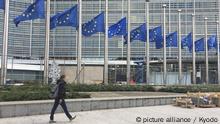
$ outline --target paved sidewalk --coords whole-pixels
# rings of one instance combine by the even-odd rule
[[[144,124],[142,123],[149,124],[199,124],[203,124],[201,120],[204,119],[201,117],[207,118],[211,121],[216,121],[218,122],[207,122],[204,124],[219,124],[220,122],[220,108],[213,108],[203,109],[199,108],[191,109],[187,109],[171,106],[152,106],[154,107],[149,107],[131,108],[123,109],[105,110],[95,111],[81,112],[75,113],[78,117],[70,123],[64,114],[57,114],[55,115],[55,119],[57,122],[57,124]],[[49,115],[40,115],[36,116],[20,117],[12,118],[8,118],[0,119],[0,124],[48,124]],[[171,121],[173,121],[168,123],[164,122],[162,123],[154,122],[156,123],[142,122],[147,120],[146,118],[150,119],[148,121],[155,119],[161,118],[166,119],[171,117],[173,117]],[[189,118],[192,120],[188,123],[186,122],[184,123],[176,123],[176,121],[181,118]],[[200,117],[200,121],[199,123],[199,119]]]

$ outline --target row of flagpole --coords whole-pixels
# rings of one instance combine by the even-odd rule
[[[9,0],[5,0],[4,17],[4,21],[3,48],[2,54],[1,71],[1,80],[2,84],[5,84],[6,83],[7,67],[7,55],[8,41],[8,37],[9,9]],[[47,0],[46,3],[46,17],[45,21],[46,27],[46,32],[45,36],[46,36],[45,40],[44,57],[44,83],[48,83],[48,79],[49,61],[49,51],[50,31],[50,0]],[[105,3],[105,44],[105,48],[104,53],[105,51],[104,60],[104,83],[107,84],[108,82],[108,0],[106,0]],[[77,82],[79,83],[81,82],[80,78],[81,78],[80,72],[81,74],[81,68],[82,60],[81,58],[82,54],[81,50],[82,38],[82,26],[79,26],[78,30],[78,34],[77,53],[77,74],[76,72],[77,78]],[[82,0],[78,0],[79,12],[79,25],[82,25]],[[128,0],[129,5],[130,3],[130,1]]]
[[[3,47],[2,55],[1,70],[1,80],[5,85],[6,80],[7,68],[7,52],[8,40],[9,6],[9,0],[5,0],[4,23]],[[44,63],[44,82],[48,84],[48,74],[49,58],[50,24],[50,0],[47,0],[46,3],[47,3],[46,10],[46,34],[45,47],[44,56],[45,54]],[[106,0],[105,3],[105,26],[104,59],[104,83],[108,85],[108,0]],[[131,35],[130,30],[131,32],[131,22],[130,18],[131,12],[130,8],[131,2],[130,0],[127,0],[127,82],[129,85],[130,81],[130,73],[131,67],[130,62],[131,62],[130,58],[131,50],[130,46],[131,38],[130,40]],[[166,3],[162,6],[163,8],[163,63],[163,84],[167,84],[167,67],[166,54],[167,56],[166,49]],[[146,12],[146,26],[147,30],[146,49],[146,82],[149,83],[150,72],[149,71],[150,62],[149,51],[149,0],[146,0],[145,6]],[[77,51],[77,82],[79,83],[81,82],[80,77],[82,58],[81,60],[82,48],[81,46],[82,42],[82,26],[79,26],[78,30],[78,34]],[[195,11],[192,15],[192,48],[193,70],[193,79],[192,83],[195,84],[196,82],[196,62],[195,43],[194,45],[195,39]],[[181,35],[181,10],[178,10],[178,31],[179,35],[178,39],[179,43],[179,77],[179,84],[183,83],[182,82],[182,70]],[[206,17],[204,22],[205,28],[204,30],[205,34],[205,53],[206,63],[205,61],[206,69],[206,82],[207,84],[209,80],[208,75],[209,68],[208,70],[209,62],[208,58],[207,29],[207,19]],[[218,44],[217,47],[218,54],[217,52],[218,58],[218,82],[220,85],[220,73],[219,40],[219,22],[216,22]],[[82,0],[78,0],[79,12],[79,25],[82,25]]]
[[[166,4],[163,4],[163,42],[163,72],[163,84],[166,84],[167,82],[167,72],[166,49],[166,27],[166,6],[167,8]],[[182,82],[182,57],[181,38],[181,9],[179,9],[178,12],[178,34],[179,32],[178,39],[178,50],[179,56],[178,54],[179,72],[178,76],[179,84],[183,83]],[[195,10],[193,15],[192,13],[192,43],[192,49],[193,69],[192,84],[196,84],[196,61],[195,42]],[[209,82],[209,61],[208,48],[208,44],[207,40],[208,40],[207,26],[207,22],[208,18],[206,17],[204,18],[204,22],[205,42],[205,69],[206,67],[205,76],[205,83],[208,84]],[[219,40],[219,21],[217,21],[216,24],[216,28],[217,46],[217,53],[218,77],[218,84],[220,84],[220,61]]]
[[[104,72],[103,70],[104,74],[103,76],[104,82],[104,84],[108,84],[108,0],[105,0],[105,32],[104,49]],[[81,57],[82,51],[81,53],[82,46],[81,48],[82,40],[82,28],[83,27],[79,26],[78,33],[78,37],[77,50],[78,48],[77,57],[77,82],[80,83],[81,81],[81,65],[82,61]],[[78,0],[79,10],[79,25],[82,25],[82,0]]]

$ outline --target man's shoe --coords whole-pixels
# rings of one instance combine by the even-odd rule
[[[49,123],[56,123],[56,121],[52,120],[50,120]]]
[[[76,118],[76,115],[74,115],[71,119],[70,117],[70,122]]]

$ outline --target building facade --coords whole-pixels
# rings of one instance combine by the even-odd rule
[[[196,39],[204,37],[204,17],[208,17],[208,35],[211,36],[216,34],[216,21],[219,20],[220,10],[220,1],[218,0],[150,0],[150,28],[162,25],[163,19],[163,12],[162,5],[167,3],[166,18],[167,27],[166,28],[168,34],[177,30],[178,17],[177,10],[182,8],[182,14],[181,18],[182,22],[182,37],[183,37],[192,31],[192,21],[191,14],[196,13]],[[22,13],[23,11],[34,0],[10,0],[9,46],[8,52],[9,52],[8,57],[38,60],[44,58],[45,29],[45,19],[23,22],[16,28],[13,20],[16,16]],[[69,27],[58,27],[50,32],[50,57],[53,58],[68,60],[75,60],[77,53],[76,49],[77,45],[77,32],[75,28]],[[89,37],[82,37],[82,59],[92,60],[95,59],[102,60],[104,57],[104,33],[99,33]],[[105,11],[105,0],[83,0],[82,5],[83,15],[82,19],[84,24],[102,11]],[[146,13],[145,0],[131,0],[131,28],[133,29],[146,22],[145,11]],[[113,24],[127,15],[127,0],[109,0],[109,25]],[[109,60],[117,60],[126,57],[126,45],[123,44],[125,38],[121,37],[116,37],[109,39]],[[55,14],[71,7],[78,3],[77,1],[69,0],[51,0],[51,16]],[[143,58],[145,57],[145,43],[138,41],[131,42],[131,55],[132,59]],[[150,55],[151,59],[160,59],[163,57],[162,50],[155,48],[155,43],[150,43]],[[167,57],[174,58],[178,56],[178,48],[167,48]],[[186,59],[191,60],[191,54],[187,49],[183,49],[182,56]],[[214,62],[216,58],[216,51],[212,49],[209,53]],[[0,27],[3,27],[3,17],[4,11],[0,10]],[[197,54],[197,58],[201,59],[205,59],[205,53],[203,52]],[[0,47],[2,47],[2,36],[3,28],[0,28]]]
[[[167,32],[173,32],[177,30],[177,9],[182,9],[182,32],[184,36],[192,30],[191,19],[191,14],[195,12],[196,16],[196,38],[198,39],[204,36],[204,17],[208,17],[208,36],[216,34],[216,26],[215,21],[217,21],[219,16],[219,0],[194,0],[170,0],[150,0],[150,28],[152,28],[161,25],[163,21],[163,17],[162,4],[166,4],[168,5],[166,13],[167,13],[166,19],[167,25]],[[43,57],[45,34],[45,20],[38,20],[23,22],[16,28],[12,20],[23,11],[33,0],[10,0],[10,13],[9,36],[9,56],[28,57],[38,58]],[[76,58],[76,29],[69,27],[58,27],[57,29],[51,30],[50,41],[50,57],[57,57],[73,59]],[[104,34],[100,33],[92,36],[93,37],[83,37],[82,48],[82,58],[103,58],[104,54]],[[123,17],[127,15],[127,4],[126,0],[111,0],[109,3],[109,25],[115,23]],[[83,0],[82,6],[83,8],[83,23],[88,21],[100,12],[105,10],[104,0]],[[131,23],[132,29],[145,22],[145,0],[136,0],[131,2]],[[116,37],[109,40],[109,59],[115,59],[121,57],[126,57],[126,47],[123,43],[124,39],[121,37]],[[51,16],[68,8],[78,3],[76,1],[68,0],[51,0]],[[132,58],[145,56],[145,44],[142,42],[136,41],[131,44],[131,54]],[[151,43],[150,52],[150,57],[162,57],[161,50],[155,49],[154,43]],[[177,48],[168,48],[168,57],[177,56]],[[191,57],[191,53],[187,50],[183,50],[183,57]],[[0,14],[0,26],[3,27],[3,12],[1,9]],[[3,28],[0,28],[0,42],[2,45],[2,34]]]

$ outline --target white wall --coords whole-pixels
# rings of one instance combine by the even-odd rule
[[[82,68],[81,75],[81,81],[82,83],[91,84],[98,84],[103,82],[103,66],[87,66],[83,67],[82,65],[83,70]],[[69,83],[76,83],[76,66],[61,66],[61,70],[62,74],[65,74],[66,76],[66,81]]]

